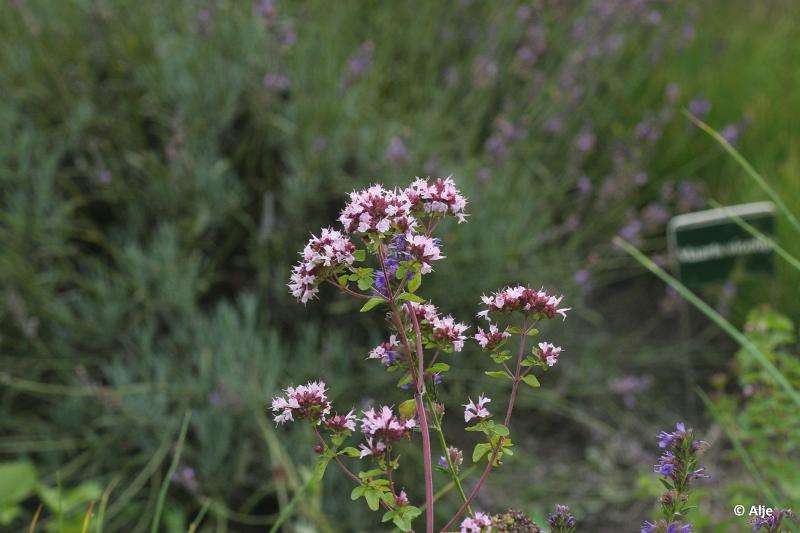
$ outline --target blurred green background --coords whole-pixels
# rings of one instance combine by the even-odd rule
[[[369,184],[404,185],[417,176],[452,176],[469,199],[470,224],[443,227],[443,260],[423,289],[444,311],[473,324],[480,294],[510,283],[527,283],[565,294],[573,313],[564,326],[545,332],[567,349],[561,363],[536,392],[523,395],[512,426],[520,437],[512,466],[494,475],[476,506],[496,512],[515,506],[539,520],[556,502],[570,504],[586,532],[633,530],[654,511],[656,432],[684,418],[714,445],[707,458],[714,477],[703,490],[697,522],[700,531],[732,531],[732,502],[749,480],[720,428],[694,392],[699,385],[735,414],[740,396],[733,344],[610,242],[617,233],[665,264],[665,223],[671,215],[707,207],[709,198],[729,204],[764,199],[764,195],[710,138],[692,126],[680,111],[685,107],[723,133],[763,173],[791,207],[800,204],[800,48],[796,46],[800,4],[791,0],[656,1],[650,0],[389,2],[253,0],[8,0],[0,8],[0,460],[0,530],[25,531],[40,501],[45,503],[40,530],[77,532],[90,501],[103,510],[104,531],[145,531],[149,529],[185,410],[193,411],[185,446],[167,496],[162,531],[184,531],[205,507],[198,531],[265,532],[310,473],[313,440],[301,427],[276,429],[266,409],[269,398],[283,387],[311,378],[325,379],[338,406],[397,402],[404,397],[365,356],[387,330],[380,317],[358,315],[358,304],[327,291],[304,307],[286,292],[289,270],[310,233],[333,223],[350,190]],[[347,479],[333,471],[295,510],[284,531],[377,531],[380,519],[347,498]],[[738,279],[702,290],[703,297],[741,325],[750,309],[765,302],[796,318],[798,273],[780,265],[773,279]],[[473,437],[460,430],[460,405],[469,393],[505,394],[482,376],[487,363],[474,348],[455,356],[445,391],[453,440],[470,450]],[[793,443],[773,471],[787,503],[800,499],[800,480],[781,480],[799,459]],[[421,462],[408,445],[402,482],[419,503]],[[781,221],[778,239],[794,254],[800,245]],[[458,506],[452,493],[438,507],[441,521]]]

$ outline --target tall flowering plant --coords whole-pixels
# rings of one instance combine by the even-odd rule
[[[549,342],[539,342],[528,349],[529,338],[538,335],[538,324],[558,317],[565,318],[569,309],[561,306],[562,298],[527,286],[509,286],[482,297],[483,309],[476,315],[487,323],[473,335],[467,335],[468,326],[449,315],[442,315],[434,304],[420,296],[423,277],[433,272],[436,262],[444,259],[441,240],[433,235],[442,222],[453,217],[459,224],[467,221],[466,200],[451,179],[416,179],[405,189],[387,189],[378,184],[352,193],[339,218],[341,229],[325,228],[309,240],[292,272],[288,286],[292,294],[304,304],[318,296],[321,285],[329,285],[347,295],[364,301],[361,311],[381,310],[387,314],[393,327],[388,338],[365,356],[401,376],[396,385],[411,396],[395,407],[383,405],[356,414],[334,412],[323,381],[288,388],[271,402],[276,423],[305,420],[317,439],[321,473],[332,461],[353,481],[352,500],[364,499],[372,511],[384,510],[383,522],[391,522],[403,531],[412,531],[412,521],[425,511],[425,532],[434,532],[433,470],[438,469],[449,475],[463,503],[440,531],[449,531],[461,517],[460,530],[471,532],[489,531],[508,514],[493,518],[470,507],[491,472],[514,452],[509,426],[520,386],[540,387],[537,375],[557,364],[563,349]],[[436,388],[450,368],[446,355],[463,351],[467,341],[473,341],[498,367],[486,375],[509,382],[510,396],[503,416],[494,416],[492,400],[481,393],[475,401],[468,397],[463,414],[466,430],[484,435],[471,454],[472,462],[486,464],[471,493],[466,494],[458,474],[464,453],[448,443],[442,428],[445,408],[436,401]],[[394,477],[401,464],[394,446],[403,440],[414,440],[419,434],[424,462],[425,502],[421,507],[413,505]],[[554,531],[574,531],[575,520],[562,505],[552,518]],[[431,433],[438,440],[440,458],[435,461]],[[347,446],[347,441],[360,432],[358,447]],[[360,461],[355,469],[345,465],[345,460]]]

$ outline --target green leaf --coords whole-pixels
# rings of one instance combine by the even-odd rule
[[[381,521],[383,523],[393,519],[397,514],[395,511],[388,511],[384,513],[384,514]]]
[[[346,286],[349,278],[348,274],[342,274],[344,275],[340,275],[337,279],[340,285],[345,286]]]
[[[417,507],[412,505],[407,505],[409,506],[404,507],[403,515],[412,518],[412,519],[421,515],[422,511]]]
[[[472,458],[473,462],[477,462],[481,460],[491,449],[491,445],[487,443],[477,443],[473,451]]]
[[[410,292],[404,292],[395,299],[398,301],[409,301],[417,303],[424,303],[425,301],[424,299]]]
[[[369,311],[386,300],[380,296],[376,296],[371,298],[364,304],[360,310],[360,312],[365,312]]]
[[[509,429],[505,426],[501,424],[494,424],[491,429],[494,434],[505,437],[509,435]]]
[[[359,485],[354,488],[351,492],[350,498],[354,501],[356,500],[363,496],[367,488],[367,487],[363,485]]]
[[[539,388],[540,384],[538,380],[535,375],[531,374],[529,374],[522,378],[522,379],[526,384],[534,388]]]
[[[405,385],[412,382],[413,378],[411,374],[409,373],[399,380],[397,384],[397,387],[401,388]]]
[[[490,354],[491,359],[495,362],[495,363],[500,364],[512,358],[513,357],[509,354],[505,352],[501,352],[499,353],[494,353]]]
[[[360,457],[360,453],[359,450],[353,447],[345,447],[340,453],[340,454],[356,458]]]
[[[402,418],[407,419],[412,418],[416,413],[416,401],[413,399],[409,399],[404,401],[398,406],[398,410]]]
[[[313,479],[318,483],[323,479],[325,472],[330,461],[331,457],[327,455],[320,457],[320,458],[314,469]]]
[[[446,372],[450,370],[450,365],[442,362],[438,362],[430,366],[427,370],[427,372],[432,373],[437,373]]]
[[[31,462],[25,461],[10,462],[0,463],[0,508],[4,508],[21,501],[28,497],[34,490],[38,482],[38,476],[35,467]]]
[[[406,515],[399,515],[394,517],[393,522],[401,531],[406,532],[411,531],[411,522],[410,518]]]
[[[505,371],[486,371],[485,374],[490,377],[502,379],[507,379],[511,380],[513,378]]]
[[[521,332],[521,331],[518,327],[514,326],[508,328],[508,332],[514,334],[520,334]]]
[[[539,360],[534,358],[530,356],[526,356],[521,363],[522,368],[523,367],[527,367],[534,366],[538,364]]]
[[[539,330],[535,328],[528,329],[527,336],[534,336],[538,335],[539,331]]]
[[[366,251],[363,249],[357,249],[353,254],[355,261],[361,262],[365,260],[366,256]]]
[[[415,273],[413,278],[409,281],[408,286],[409,291],[413,293],[421,286],[422,277],[421,273],[418,269]]]
[[[662,484],[667,490],[672,490],[673,488],[672,484],[665,479],[663,478],[659,478],[659,480]]]
[[[373,511],[377,511],[379,509],[381,497],[381,493],[375,489],[370,487],[365,491],[364,496],[370,509]]]

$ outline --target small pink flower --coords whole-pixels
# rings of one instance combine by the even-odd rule
[[[396,506],[400,507],[405,506],[409,504],[409,501],[406,493],[405,490],[401,490],[401,491],[397,496],[395,500]]]
[[[478,328],[478,332],[474,337],[480,345],[485,351],[493,351],[504,343],[505,339],[509,338],[512,335],[506,330],[500,331],[497,325],[490,323],[488,331],[484,332],[481,328]]]
[[[326,387],[323,381],[309,383],[295,387],[290,387],[285,390],[286,396],[273,397],[271,408],[273,412],[278,414],[274,415],[274,420],[278,423],[282,423],[295,420],[296,417],[318,423],[331,412],[331,405],[325,394]]]
[[[538,353],[540,358],[545,361],[548,366],[552,367],[557,363],[559,355],[562,351],[562,348],[556,346],[551,343],[543,342],[538,344]]]
[[[463,520],[460,525],[460,533],[487,533],[491,527],[491,519],[487,514],[477,511],[474,517],[469,517]]]
[[[435,317],[431,320],[432,332],[431,334],[432,340],[440,344],[452,344],[452,351],[459,352],[463,349],[464,343],[467,337],[462,334],[469,328],[464,324],[455,322],[452,316],[448,315],[442,318]]]
[[[396,190],[388,190],[379,185],[374,185],[365,190],[350,192],[350,201],[342,211],[339,219],[347,233],[363,234],[380,237],[393,230],[400,234],[410,233],[418,224],[416,219],[411,213],[412,204],[404,192]]]
[[[411,307],[419,322],[426,321],[431,323],[438,318],[438,311],[435,305],[431,303],[424,304],[420,303],[410,302]]]
[[[336,432],[341,432],[347,430],[352,431],[356,431],[356,419],[352,410],[346,415],[337,414],[324,420],[324,425],[330,430]]]
[[[488,307],[476,315],[489,320],[489,312],[500,312],[507,313],[518,311],[537,320],[544,318],[554,318],[557,314],[566,319],[566,312],[571,309],[558,307],[564,296],[557,297],[549,295],[542,290],[536,290],[520,286],[515,287],[507,287],[489,296],[481,296],[482,302]]]
[[[441,253],[439,246],[438,239],[433,238],[423,235],[412,235],[407,240],[407,244],[408,250],[413,258],[417,260],[421,265],[421,273],[424,274],[430,273],[433,269],[431,263],[445,258]]]
[[[380,456],[386,449],[386,445],[382,441],[378,440],[374,441],[372,437],[368,437],[366,440],[366,444],[359,444],[360,452],[360,459],[368,456]]]
[[[288,286],[292,295],[304,304],[318,293],[317,286],[325,279],[331,276],[342,266],[351,265],[354,261],[355,246],[344,236],[338,231],[328,228],[323,228],[319,237],[312,236],[301,254],[303,259],[293,268]]]
[[[468,404],[464,404],[465,409],[464,414],[465,423],[473,419],[480,421],[491,416],[491,414],[485,406],[492,401],[488,398],[481,394],[476,405],[470,398]]]
[[[391,335],[389,341],[382,343],[369,352],[368,359],[378,359],[386,366],[392,365],[397,359],[399,355],[398,349],[399,347],[399,343],[396,338],[396,335]]]
[[[452,177],[440,178],[431,183],[426,179],[417,178],[404,192],[406,196],[412,203],[412,208],[416,210],[421,209],[424,213],[432,215],[448,215],[455,216],[460,224],[466,221],[465,209],[467,202],[465,198],[456,187]]]
[[[383,406],[379,410],[371,409],[364,411],[361,421],[361,431],[366,436],[367,445],[361,444],[361,457],[380,454],[391,444],[409,436],[416,426],[416,422],[413,418],[407,419],[401,419],[395,416],[391,409],[387,406]]]

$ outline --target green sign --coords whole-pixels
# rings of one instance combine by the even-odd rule
[[[733,217],[737,217],[768,237],[775,238],[775,206],[769,202],[758,202],[679,215],[670,220],[668,227],[668,241],[671,259],[676,272],[684,283],[694,286],[727,280],[736,268],[752,273],[771,273],[773,269],[772,249],[768,244],[739,225]]]

